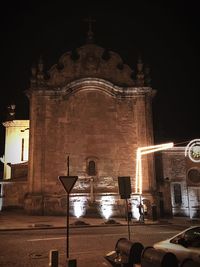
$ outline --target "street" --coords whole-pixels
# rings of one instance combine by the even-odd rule
[[[59,266],[62,267],[66,266],[65,262],[66,258],[66,233],[65,229],[46,229],[40,230],[0,231],[0,237],[1,241],[0,246],[0,267],[14,267],[12,266],[20,267],[34,267],[32,266],[42,267],[49,266],[49,252],[54,249],[59,251]],[[77,260],[77,267],[108,267],[111,265],[103,258],[107,253],[113,250],[118,239],[122,237],[128,238],[127,226],[108,226],[104,227],[92,227],[72,228],[70,229],[69,250],[69,257]],[[131,240],[134,242],[140,242],[145,246],[150,246],[154,243],[172,236],[181,231],[180,226],[178,227],[167,225],[135,225],[131,227]]]

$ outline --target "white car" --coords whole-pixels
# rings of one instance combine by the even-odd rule
[[[177,258],[180,263],[187,259],[191,259],[196,262],[200,264],[200,226],[193,226],[189,228],[188,228],[176,235],[168,239],[154,244],[153,247],[156,249],[163,250],[167,252],[171,252],[176,255]]]

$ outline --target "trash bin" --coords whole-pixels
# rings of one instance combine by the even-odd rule
[[[144,248],[144,247],[141,243],[137,242],[133,242],[125,238],[120,238],[117,242],[115,246],[115,251],[113,251],[109,253],[105,256],[105,259],[108,260],[111,265],[117,267],[133,267],[133,264],[136,264],[141,262],[141,255]]]
[[[187,259],[183,261],[180,265],[180,267],[199,267],[200,265],[200,263],[196,262],[191,259]]]
[[[157,220],[157,206],[153,204],[152,207],[152,220],[155,221]]]
[[[178,267],[178,261],[176,257],[173,253],[167,252],[160,250],[155,249],[152,247],[146,247],[143,251],[141,257],[141,267]]]

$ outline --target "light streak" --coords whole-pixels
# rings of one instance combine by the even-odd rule
[[[171,148],[174,146],[174,143],[170,142],[172,143],[169,143],[157,145],[143,147],[139,147],[136,152],[136,176],[135,189],[135,193],[141,195],[142,193],[143,180],[142,171],[142,155],[144,155],[152,153],[163,150]]]

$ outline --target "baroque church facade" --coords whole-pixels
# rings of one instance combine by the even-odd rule
[[[118,176],[130,176],[134,193],[135,164],[136,150],[138,146],[149,145],[153,143],[153,137],[151,103],[154,92],[150,86],[144,83],[148,81],[148,70],[145,78],[142,61],[138,61],[136,81],[132,77],[132,71],[122,60],[118,54],[95,45],[90,38],[88,43],[72,52],[67,52],[60,58],[59,62],[50,69],[48,80],[44,77],[42,61],[38,64],[38,69],[32,69],[31,87],[27,92],[30,102],[30,137],[29,172],[28,176],[29,192],[25,200],[25,209],[34,212],[46,210],[46,212],[62,212],[64,201],[63,197],[64,193],[57,176],[67,174],[67,157],[69,157],[69,173],[79,177],[73,190],[72,203],[78,203],[87,209],[88,201],[101,204],[103,198],[110,206],[112,201],[115,208],[119,197],[117,180]],[[143,187],[145,193],[149,194],[149,198],[153,197],[149,189],[155,190],[153,162],[146,159],[144,174],[145,178]]]
[[[74,175],[79,177],[70,195],[70,212],[78,217],[94,213],[104,217],[115,216],[124,216],[124,202],[120,198],[118,184],[118,177],[130,176],[132,192],[130,200],[135,208],[138,201],[136,178],[136,148],[154,144],[153,135],[152,110],[152,102],[155,92],[150,85],[149,69],[144,67],[142,62],[139,58],[136,68],[136,76],[133,78],[133,70],[127,65],[123,61],[117,53],[98,46],[94,44],[92,33],[89,31],[87,43],[81,47],[62,55],[57,64],[51,67],[48,73],[48,78],[45,74],[42,60],[40,60],[38,66],[33,68],[30,87],[26,92],[30,105],[30,120],[18,122],[14,120],[4,123],[7,132],[6,137],[11,136],[17,128],[20,133],[19,143],[23,140],[23,157],[9,166],[10,158],[7,147],[5,151],[5,160],[4,179],[2,183],[3,207],[16,206],[23,208],[30,214],[52,214],[56,215],[65,214],[66,210],[66,194],[57,176]],[[148,216],[152,216],[152,203],[158,207],[158,214],[162,211],[166,214],[170,215],[172,211],[170,195],[170,182],[160,183],[156,180],[154,158],[153,154],[142,157],[143,190],[141,194],[148,211]],[[162,205],[163,196],[169,196]],[[24,134],[28,135],[28,144],[27,139]]]

